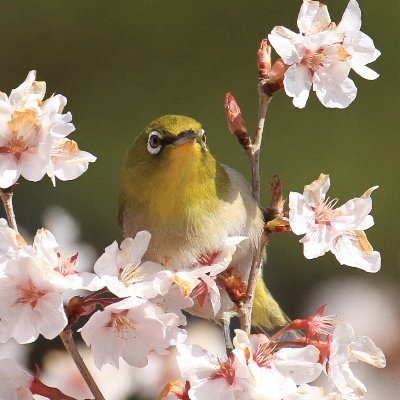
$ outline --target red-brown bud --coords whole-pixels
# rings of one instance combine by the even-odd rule
[[[260,44],[259,48],[257,52],[258,64],[259,75],[261,79],[267,79],[269,73],[271,69],[271,47],[269,44],[268,39],[263,39]]]
[[[228,127],[231,133],[236,136],[241,145],[247,150],[251,145],[251,140],[246,128],[244,120],[240,109],[233,95],[230,92],[225,95],[225,110],[227,119]]]
[[[289,66],[285,64],[281,58],[273,64],[269,72],[265,82],[262,86],[262,89],[267,95],[271,95],[277,91],[281,90],[284,86],[283,79],[284,81],[284,75]]]

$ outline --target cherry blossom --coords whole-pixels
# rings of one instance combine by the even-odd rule
[[[96,161],[96,157],[85,151],[80,150],[76,142],[72,140],[64,138],[55,140],[51,149],[51,153],[50,162],[47,167],[47,174],[51,179],[55,187],[55,177],[63,181],[76,179],[88,169],[89,163]]]
[[[322,103],[325,107],[344,108],[351,104],[357,94],[357,89],[354,83],[348,76],[352,68],[363,77],[367,79],[375,79],[379,76],[365,65],[376,59],[380,54],[369,37],[360,31],[361,23],[361,14],[358,4],[355,0],[350,0],[340,23],[336,26],[331,20],[326,6],[316,1],[303,0],[297,22],[300,33],[296,33],[282,26],[275,27],[268,37],[271,44],[289,67],[285,73],[284,82],[285,92],[293,99],[293,103],[296,107],[303,108],[308,99],[311,86]]]
[[[9,358],[0,359],[0,399],[9,400],[33,400],[32,391],[31,393],[30,387],[33,381],[33,376],[24,370],[13,360]]]
[[[76,290],[83,289],[93,291],[101,289],[105,286],[95,274],[87,272],[78,272],[75,267],[78,257],[78,253],[68,256],[60,251],[59,246],[53,234],[43,228],[38,230],[34,238],[33,246],[34,254],[38,261],[41,262],[43,270],[48,277],[49,281],[66,291],[68,289]]]
[[[214,356],[198,345],[185,345],[181,344],[177,345],[178,353],[177,361],[182,377],[190,382],[190,389],[188,393],[191,400],[208,400],[211,392],[214,398],[222,398],[228,400],[242,399],[249,398],[246,394],[249,390],[250,380],[250,372],[246,365],[246,361],[243,356],[243,352],[237,352],[233,351],[230,356],[223,359]]]
[[[154,352],[161,354],[167,354],[168,347],[184,340],[186,332],[178,327],[178,316],[172,313],[164,313],[162,309],[147,301],[136,297],[131,297],[106,307],[103,311],[96,311],[80,331],[83,339],[87,345],[91,347],[96,367],[100,369],[106,363],[118,368],[120,357],[130,365],[138,367],[143,367],[147,365],[149,355]]]
[[[10,260],[5,267],[4,276],[0,277],[0,342],[4,342],[13,337],[19,343],[32,343],[41,334],[48,339],[53,339],[63,330],[67,323],[67,318],[64,311],[62,290],[58,286],[51,284],[42,267],[35,258],[21,255]]]
[[[254,380],[252,387],[252,398],[257,399],[263,399],[278,400],[291,393],[296,391],[297,385],[314,381],[319,376],[322,371],[322,366],[318,363],[320,355],[318,349],[311,345],[301,348],[284,348],[274,352],[275,347],[266,336],[262,334],[248,336],[243,330],[235,330],[236,335],[233,341],[235,348],[243,351],[246,356],[248,365]],[[268,396],[264,395],[268,392]]]
[[[339,199],[331,199],[325,195],[330,187],[329,175],[321,174],[319,178],[309,185],[305,185],[303,194],[291,192],[289,196],[289,221],[292,231],[297,235],[306,234],[300,241],[304,246],[304,257],[311,259],[324,255],[327,251],[331,251],[337,258],[340,263],[363,269],[369,272],[377,272],[380,268],[380,253],[373,250],[363,231],[373,225],[373,218],[369,214],[372,208],[372,200],[370,196],[377,186],[368,189],[362,196],[350,200],[340,207],[336,208]]]
[[[151,237],[149,231],[141,231],[136,234],[135,238],[127,238],[121,243],[120,250],[116,241],[106,248],[104,254],[95,262],[94,270],[100,277],[105,286],[113,293],[119,297],[137,296],[148,299],[156,296],[160,294],[165,294],[172,283],[172,275],[162,265],[148,261],[142,263],[141,260],[147,250]]]
[[[47,172],[53,180],[55,176],[63,180],[74,179],[82,174],[87,168],[87,163],[95,161],[95,157],[88,153],[79,151],[75,142],[64,138],[76,129],[71,122],[72,118],[70,113],[61,114],[67,102],[66,98],[61,95],[55,95],[43,101],[46,89],[46,83],[35,81],[36,71],[30,71],[25,81],[17,88],[12,90],[9,97],[4,93],[0,93],[0,188],[7,188],[13,185],[21,175],[26,179],[32,181],[39,181]]]
[[[332,336],[329,359],[326,365],[327,373],[331,381],[342,394],[347,398],[362,399],[367,389],[363,383],[358,379],[354,375],[350,368],[349,362],[362,361],[379,368],[386,367],[386,361],[383,353],[372,341],[369,337],[364,336],[354,337],[354,332],[350,324],[346,323],[339,323],[336,326]]]

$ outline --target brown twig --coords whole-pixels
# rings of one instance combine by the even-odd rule
[[[73,339],[73,334],[71,329],[66,329],[59,335],[66,349],[72,358],[85,381],[89,388],[91,392],[94,396],[95,400],[105,400],[105,399],[101,392],[90,373],[81,356],[79,353],[77,348]]]
[[[13,196],[13,191],[12,187],[9,188],[0,190],[0,196],[2,200],[7,217],[8,223],[11,228],[14,229],[16,233],[18,233],[18,229],[17,227],[16,220],[13,208],[12,200]]]

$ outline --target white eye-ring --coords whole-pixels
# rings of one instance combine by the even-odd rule
[[[150,154],[155,155],[159,153],[162,147],[162,135],[157,131],[151,131],[148,137],[147,148]]]
[[[203,129],[200,130],[201,134],[201,139],[202,139],[204,143],[206,143],[206,139],[205,130]]]

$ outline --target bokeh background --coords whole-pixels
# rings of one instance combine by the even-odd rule
[[[246,155],[227,130],[223,106],[225,92],[232,91],[240,105],[249,129],[254,132],[257,108],[257,83],[256,52],[260,41],[277,24],[296,30],[296,20],[301,1],[211,1],[163,0],[97,1],[22,0],[1,2],[0,15],[1,55],[0,90],[7,93],[21,83],[32,68],[38,70],[38,79],[47,81],[47,94],[60,93],[68,98],[67,110],[72,112],[77,131],[71,135],[81,147],[99,158],[80,179],[70,182],[58,182],[55,189],[47,178],[38,183],[22,181],[15,194],[16,220],[31,234],[44,224],[43,217],[49,206],[61,206],[79,222],[80,240],[90,244],[97,254],[120,235],[117,219],[120,165],[126,151],[136,136],[152,119],[167,113],[187,114],[201,121],[206,130],[209,146],[221,162],[231,165],[250,177]],[[328,301],[328,313],[340,313],[352,322],[358,334],[369,334],[385,351],[389,361],[389,372],[379,371],[380,382],[368,398],[390,399],[400,389],[397,377],[400,371],[399,275],[400,254],[398,244],[400,182],[399,175],[399,76],[398,28],[392,17],[400,13],[400,2],[387,0],[384,7],[376,2],[360,0],[363,17],[362,30],[373,38],[382,55],[371,67],[382,75],[378,80],[369,82],[352,73],[359,91],[356,101],[346,110],[325,109],[312,94],[304,110],[297,110],[282,92],[275,96],[269,109],[261,160],[264,205],[269,203],[268,182],[275,173],[281,177],[286,195],[291,191],[300,191],[322,172],[330,174],[332,183],[330,195],[339,198],[341,204],[377,183],[381,188],[373,194],[375,226],[368,231],[369,240],[382,255],[382,270],[374,275],[339,265],[331,254],[308,262],[304,259],[299,238],[292,234],[275,235],[269,247],[269,259],[265,275],[271,290],[290,316],[301,317]],[[347,0],[331,0],[328,4],[332,20],[339,22]]]

